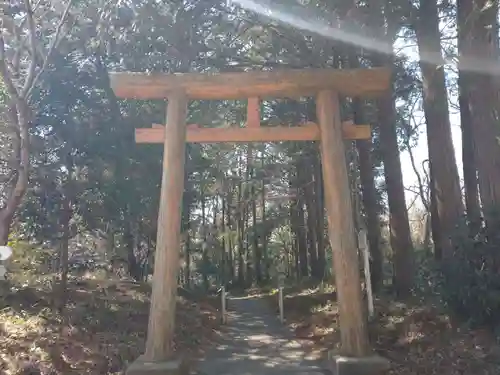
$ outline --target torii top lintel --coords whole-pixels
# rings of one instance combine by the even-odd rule
[[[167,98],[171,92],[182,91],[191,99],[206,100],[241,99],[254,97],[267,98],[293,97],[313,95],[320,91],[328,89],[334,90],[343,95],[354,97],[375,97],[389,88],[391,72],[385,68],[371,68],[367,69],[303,69],[264,71],[256,71],[221,73],[198,73],[164,74],[133,73],[123,72],[110,74],[111,85],[116,95],[121,98],[140,99],[156,99]]]

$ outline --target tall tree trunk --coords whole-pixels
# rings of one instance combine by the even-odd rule
[[[466,72],[459,72],[459,88],[460,92],[459,97],[462,143],[462,158],[464,182],[465,198],[467,216],[471,226],[471,230],[476,233],[480,225],[481,210],[479,200],[479,190],[475,160],[475,150],[472,134],[472,120],[469,105],[469,101],[466,86],[464,82]]]
[[[228,192],[226,202],[227,206],[226,211],[226,225],[225,229],[226,239],[226,248],[228,260],[228,264],[229,278],[231,282],[235,282],[235,269],[233,253],[232,229],[231,212],[231,192]]]
[[[12,138],[12,145],[14,158],[13,162],[15,166],[14,180],[13,187],[7,190],[7,195],[3,206],[0,206],[0,246],[7,244],[10,230],[14,216],[23,198],[28,187],[29,178],[30,158],[29,129],[31,125],[32,112],[25,98],[19,98],[6,110],[7,118],[11,125],[16,126],[17,130]],[[11,96],[15,93],[7,90]],[[14,96],[10,99],[14,102]]]
[[[242,237],[243,239],[246,269],[246,273],[245,286],[251,286],[253,282],[254,278],[253,259],[252,260],[253,253],[250,248],[249,233],[249,219],[248,210],[246,206],[245,210],[243,230]]]
[[[236,222],[236,229],[238,241],[238,283],[240,287],[244,286],[245,282],[245,275],[244,252],[244,242],[243,238],[244,234],[244,224],[243,195],[243,186],[242,182],[243,174],[241,169],[242,161],[240,156],[239,170],[238,177],[239,175],[238,190]]]
[[[65,308],[67,300],[67,290],[69,266],[69,251],[70,229],[70,222],[72,215],[72,204],[69,191],[70,187],[67,186],[63,195],[62,201],[61,222],[61,236],[59,260],[60,276],[60,284],[55,292],[56,292],[56,307],[61,311]]]
[[[214,261],[218,261],[219,269],[224,269],[224,251],[216,246],[216,242],[214,236],[214,231],[218,231],[217,225],[218,223],[217,219],[219,207],[219,197],[217,193],[213,197],[213,216],[212,227],[210,233],[209,240],[210,246],[213,250]],[[223,272],[217,274],[216,279],[218,284],[220,284],[223,278]]]
[[[308,260],[305,227],[305,218],[302,200],[300,198],[300,192],[298,179],[296,176],[290,177],[291,179],[290,183],[293,187],[294,192],[296,197],[292,201],[290,206],[291,210],[291,215],[292,230],[295,236],[300,267],[300,278],[304,278],[309,276]]]
[[[208,269],[209,261],[208,254],[207,233],[206,210],[206,205],[205,188],[202,183],[201,190],[201,203],[202,225],[202,235],[203,239],[202,244],[202,271],[203,283],[205,290],[209,290]]]
[[[255,265],[255,275],[257,284],[262,284],[263,277],[262,276],[262,258],[261,249],[259,245],[259,234],[257,226],[257,217],[256,200],[257,196],[255,194],[255,188],[252,184],[252,215],[253,237],[253,242]]]
[[[383,161],[389,208],[390,241],[394,256],[394,276],[397,295],[403,298],[407,297],[410,294],[413,283],[413,247],[411,236],[405,197],[400,157],[397,138],[395,105],[392,90],[378,99],[377,101],[381,151]],[[392,57],[385,57],[385,63],[376,65],[387,66],[393,68]]]
[[[430,188],[430,223],[432,238],[434,246],[434,254],[436,259],[438,260],[442,259],[442,248],[435,245],[441,243],[442,234],[439,229],[440,228],[439,224],[437,208],[437,203],[436,190]],[[431,171],[429,171],[429,187],[433,185],[433,175]]]
[[[441,56],[441,36],[439,28],[439,18],[436,0],[420,0],[419,14],[415,26],[420,56],[420,64],[423,80],[423,104],[427,127],[427,139],[431,179],[431,188],[436,196],[431,204],[435,204],[436,220],[435,230],[439,232],[439,242],[433,245],[442,252],[445,257],[451,256],[452,250],[451,236],[464,211],[452,137],[449,117],[447,92],[445,84],[444,61]]]
[[[115,233],[114,229],[111,225],[107,225],[106,231],[104,239],[104,244],[105,260],[109,262],[111,259],[114,253],[115,245]]]
[[[467,19],[472,13],[472,1],[468,0],[457,0],[457,19],[458,39],[457,44],[459,55],[459,76],[458,78],[462,141],[462,158],[466,207],[468,219],[471,224],[471,229],[474,233],[479,230],[480,225],[481,209],[479,201],[479,188],[477,175],[476,156],[472,126],[473,122],[470,105],[470,86],[471,72],[467,71],[466,61],[468,50],[468,42],[470,35],[470,24]]]
[[[253,262],[255,254],[250,248],[250,243],[249,239],[250,235],[248,228],[249,228],[249,222],[250,200],[254,198],[250,195],[253,188],[253,182],[251,178],[252,163],[253,153],[252,149],[251,144],[247,145],[245,178],[244,191],[243,206],[244,212],[243,216],[244,220],[244,237],[246,268],[246,276],[247,274],[246,282],[249,287],[252,284],[254,279],[254,262]]]
[[[150,250],[147,244],[148,237],[147,237],[145,228],[142,220],[137,220],[136,227],[134,234],[134,246],[138,254],[140,254],[139,271],[140,274],[139,281],[143,282],[147,281],[147,270]]]
[[[314,185],[316,208],[316,233],[318,257],[318,278],[324,281],[326,270],[325,234],[325,212],[323,188],[323,182],[320,155],[316,144],[315,146],[315,152],[313,161],[314,163]]]
[[[10,227],[12,220],[11,218],[5,217],[0,213],[0,246],[3,246],[7,245],[10,228]]]
[[[185,233],[185,243],[184,247],[185,253],[185,272],[184,270],[185,278],[185,286],[188,288],[192,287],[191,286],[191,241],[189,225],[188,223],[187,226]]]
[[[78,174],[75,167],[71,154],[71,148],[68,142],[66,145],[66,156],[65,165],[67,173],[67,178],[62,185],[61,219],[60,226],[61,227],[60,258],[59,266],[60,270],[60,284],[58,289],[56,292],[56,306],[61,312],[65,309],[67,301],[68,275],[69,269],[69,243],[71,236],[70,222],[73,215],[73,204],[75,197],[74,181]]]
[[[462,82],[468,89],[471,119],[471,126],[474,143],[476,165],[479,179],[479,190],[485,218],[488,222],[495,215],[492,211],[499,209],[500,205],[500,150],[498,142],[499,132],[497,113],[498,90],[497,81],[491,70],[496,69],[498,54],[497,36],[498,30],[497,18],[498,10],[498,2],[486,0],[457,0],[458,12],[461,18],[459,27],[461,39],[460,48],[460,71],[473,70],[466,82]]]
[[[135,246],[133,230],[132,226],[135,221],[129,213],[127,221],[124,223],[125,225],[123,236],[127,252],[128,273],[134,280],[139,281],[142,279],[142,271],[141,266],[138,261],[135,252]]]
[[[268,249],[267,245],[268,233],[266,215],[266,196],[265,181],[266,180],[262,179],[261,184],[261,192],[262,220],[261,218],[263,231],[262,236],[262,250],[264,266],[264,277],[267,282],[270,276],[269,273],[269,267],[270,265],[269,260]],[[265,147],[262,151],[261,160],[261,167],[264,171],[265,163],[265,159],[264,155]]]
[[[383,255],[380,247],[381,231],[378,208],[378,201],[374,173],[374,168],[371,156],[372,148],[372,141],[371,140],[360,140],[356,141],[356,146],[358,154],[362,197],[363,206],[366,217],[366,225],[369,249],[371,256],[370,265],[372,289],[376,292],[382,287],[383,278]],[[354,99],[352,105],[354,123],[361,124],[365,123],[363,104],[360,99]]]
[[[396,116],[394,90],[390,89],[376,101],[379,130],[379,138],[388,198],[389,210],[390,244],[394,255],[394,277],[397,294],[402,298],[408,296],[413,285],[413,248],[407,211],[396,127]],[[370,21],[374,28],[375,36],[385,43],[388,48],[392,48],[394,38],[400,26],[394,24],[393,20],[385,16],[390,13],[387,2],[381,0],[369,1],[369,6],[372,10]],[[384,66],[392,70],[394,69],[393,54],[374,53],[371,60],[375,66]]]
[[[298,249],[300,261],[301,275],[302,278],[310,276],[309,269],[310,261],[308,258],[308,250],[306,232],[304,206],[302,200],[299,198],[296,205],[297,215],[297,223],[296,230],[297,228]]]
[[[297,242],[298,242],[296,237],[294,235],[291,246],[294,258],[295,276],[295,280],[299,281],[301,277],[301,267],[299,254],[299,250]],[[292,226],[292,224],[290,221],[290,225]]]
[[[226,233],[227,232],[225,223],[226,211],[226,202],[224,197],[222,194],[221,199],[221,215],[219,233],[222,233],[222,240],[221,238],[222,246],[222,285],[227,286],[228,277],[228,251]]]
[[[314,198],[314,190],[313,171],[309,169],[301,178],[302,196],[305,202],[307,213],[306,223],[307,225],[307,241],[311,270],[311,275],[316,279],[321,279],[319,272],[317,245],[317,236],[316,223],[317,217],[316,204]],[[302,171],[299,175],[302,175]]]
[[[245,284],[245,273],[244,248],[244,238],[243,240],[244,232],[244,227],[243,229],[244,221],[242,218],[238,218],[236,225],[237,234],[238,238],[238,283],[242,288]]]

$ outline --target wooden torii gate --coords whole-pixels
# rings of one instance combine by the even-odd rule
[[[136,129],[136,143],[164,143],[163,166],[151,303],[145,354],[126,371],[129,375],[177,374],[183,371],[180,361],[174,358],[172,343],[175,325],[175,309],[180,248],[181,209],[184,178],[185,142],[259,142],[282,141],[320,141],[325,199],[327,213],[329,237],[333,251],[333,262],[339,309],[342,359],[336,361],[337,370],[362,362],[362,366],[373,373],[374,369],[368,337],[360,281],[359,263],[343,139],[371,139],[371,127],[341,121],[338,95],[373,97],[388,89],[390,82],[390,71],[382,68],[370,69],[343,70],[323,69],[289,70],[204,74],[192,73],[174,74],[111,73],[111,84],[115,93],[119,98],[148,99],[164,99],[168,101],[165,126],[154,125],[150,128]],[[217,100],[248,99],[247,127],[207,128],[186,124],[188,100]],[[258,100],[268,98],[301,97],[316,96],[317,122],[294,127],[261,127]]]

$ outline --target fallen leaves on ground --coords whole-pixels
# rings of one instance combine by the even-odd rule
[[[67,311],[62,315],[52,307],[52,294],[49,288],[40,286],[27,286],[6,292],[0,302],[0,373],[5,375],[22,374],[63,375],[79,374],[84,375],[122,374],[126,366],[143,352],[148,321],[150,287],[146,285],[125,281],[73,280],[69,285]],[[218,324],[216,309],[208,302],[179,297],[177,302],[175,349],[184,356],[194,357],[210,344]]]
[[[455,375],[472,374],[491,375],[500,373],[500,346],[492,333],[486,330],[471,330],[451,322],[450,317],[432,305],[421,306],[384,301],[377,301],[376,306],[377,316],[369,325],[371,341],[378,353],[391,361],[390,375]],[[338,349],[340,340],[338,325],[338,312],[334,293],[321,293],[310,291],[307,293],[288,295],[284,302],[286,318],[290,327],[305,346],[318,355],[325,355],[326,351]],[[277,307],[277,296],[271,296],[268,301]]]

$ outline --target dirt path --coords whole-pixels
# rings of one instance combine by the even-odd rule
[[[204,375],[284,375],[288,374],[301,375],[318,375],[326,373],[322,370],[322,364],[317,360],[308,359],[305,351],[299,342],[294,340],[293,333],[281,324],[278,319],[270,310],[266,302],[257,297],[235,298],[228,299],[228,318],[227,325],[220,340],[199,364],[198,373]]]

